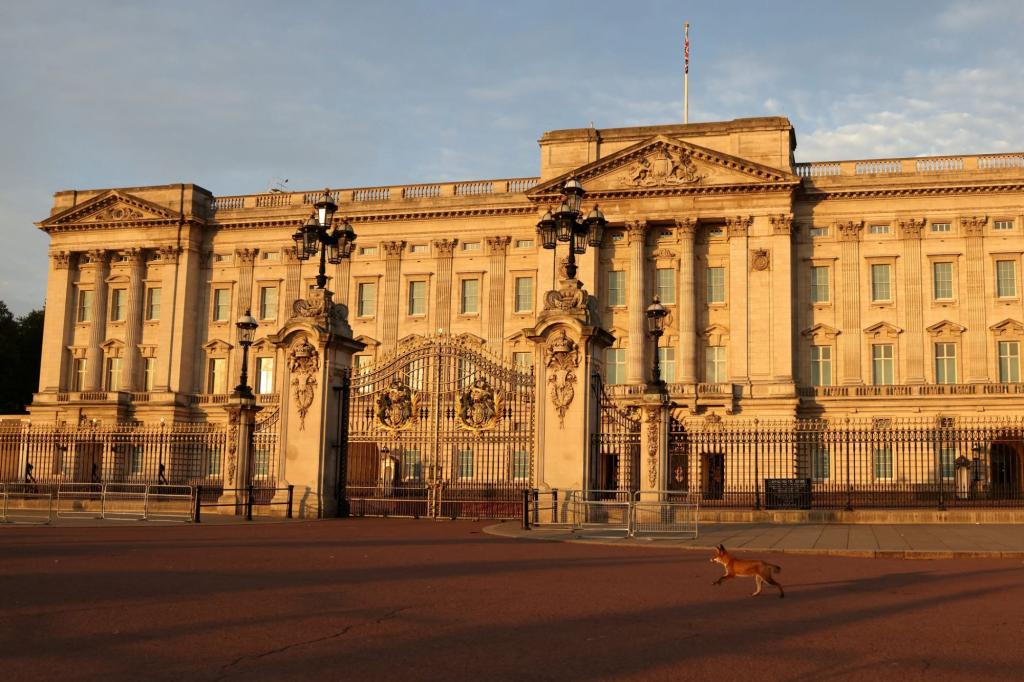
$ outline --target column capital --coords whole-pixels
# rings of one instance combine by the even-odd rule
[[[753,221],[753,216],[734,216],[726,219],[727,233],[727,237],[730,239],[734,237],[747,237],[749,228]]]
[[[282,254],[285,264],[296,264],[299,262],[297,254],[297,248],[294,246],[287,246],[282,249]]]
[[[142,249],[135,247],[124,249],[117,252],[124,260],[133,266],[137,266],[144,263],[144,253]]]
[[[773,234],[778,235],[791,235],[792,231],[793,218],[793,214],[777,214],[769,217]]]
[[[647,228],[648,224],[646,220],[633,220],[624,222],[628,236],[628,241],[631,245],[636,242],[644,242],[646,239]]]
[[[696,231],[696,220],[690,216],[685,218],[678,218],[674,220],[678,238],[693,238]]]
[[[916,238],[920,238],[925,222],[924,218],[917,219],[911,218],[904,218],[897,221],[901,237],[909,239]]]
[[[386,241],[381,243],[385,251],[385,257],[389,259],[400,258],[406,245],[405,241],[400,240],[398,241]]]
[[[497,236],[495,237],[488,237],[485,239],[488,249],[488,253],[491,255],[505,254],[511,241],[511,236]]]
[[[170,263],[176,263],[178,260],[182,251],[182,247],[175,245],[164,245],[158,247],[157,251],[161,262]]]
[[[857,241],[859,237],[864,225],[863,221],[837,221],[835,225],[840,237],[840,241]]]
[[[110,252],[103,249],[93,249],[85,252],[86,255],[85,264],[97,267],[105,267],[108,263]]]
[[[70,268],[73,252],[65,251],[54,251],[50,253],[50,257],[53,262],[55,269],[61,270],[65,270]]]
[[[982,236],[984,227],[987,222],[987,216],[971,216],[969,217],[960,217],[960,223],[965,235],[970,236]]]
[[[255,259],[259,252],[259,248],[243,248],[239,249],[236,249],[235,253],[236,257],[241,265],[250,266],[254,263]]]
[[[440,239],[432,241],[432,244],[440,257],[450,257],[453,255],[454,249],[458,242],[458,239]]]

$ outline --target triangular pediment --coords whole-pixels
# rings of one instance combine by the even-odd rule
[[[810,328],[806,329],[801,332],[802,335],[813,340],[833,340],[839,335],[840,331],[835,328],[823,323],[819,323]]]
[[[903,330],[890,323],[883,321],[870,326],[864,329],[864,333],[871,338],[894,338],[900,334]]]
[[[573,176],[582,183],[588,194],[613,193],[617,195],[655,191],[660,194],[671,193],[697,193],[709,191],[750,190],[751,186],[796,185],[801,180],[789,172],[663,135],[658,135],[538,185],[527,193],[535,201],[547,201],[558,194],[565,180]]]
[[[217,339],[213,339],[202,345],[202,348],[209,354],[213,354],[226,353],[232,349],[233,345],[223,340]]]
[[[1024,324],[1011,318],[1007,318],[1000,322],[990,326],[990,330],[997,336],[1019,336],[1024,335]]]
[[[101,227],[137,226],[141,223],[165,223],[169,221],[177,221],[180,217],[179,213],[119,190],[108,190],[95,197],[37,223],[39,227],[45,230],[64,227]]]
[[[955,335],[962,334],[966,329],[965,327],[949,320],[943,320],[926,328],[926,331],[932,336]]]

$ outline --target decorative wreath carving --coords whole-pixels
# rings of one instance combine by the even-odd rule
[[[459,400],[459,407],[457,418],[461,428],[475,432],[484,431],[495,427],[500,420],[504,402],[504,398],[500,392],[495,391],[483,377],[478,377],[472,385],[461,393]]]
[[[546,358],[545,363],[549,371],[548,381],[552,401],[558,413],[560,422],[560,428],[564,428],[564,416],[575,397],[576,370],[579,364],[579,349],[578,344],[568,337],[564,329],[559,328],[552,336],[545,350]]]
[[[383,391],[377,399],[374,412],[375,424],[378,428],[388,431],[395,432],[409,429],[417,422],[421,397],[420,393],[412,390],[407,384],[396,378],[391,383],[387,389]]]
[[[300,430],[304,430],[304,421],[315,396],[318,381],[316,376],[320,367],[320,358],[316,349],[304,336],[301,341],[294,345],[289,354],[289,368],[292,376],[291,383],[300,419]]]

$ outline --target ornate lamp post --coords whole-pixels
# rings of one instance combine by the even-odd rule
[[[575,279],[577,271],[575,255],[585,253],[588,245],[596,249],[600,247],[607,221],[596,204],[585,219],[581,211],[582,200],[586,191],[575,178],[571,178],[562,185],[562,200],[558,209],[553,215],[549,209],[537,225],[539,240],[544,249],[555,249],[558,242],[569,242],[569,259],[566,271],[569,279]]]
[[[292,236],[296,246],[297,258],[301,261],[308,260],[311,256],[320,255],[319,270],[316,280],[317,288],[324,289],[327,281],[325,273],[326,261],[335,265],[350,257],[357,236],[349,222],[343,219],[340,227],[332,225],[337,206],[326,188],[314,206],[315,211],[307,220]]]
[[[250,310],[246,310],[245,314],[239,318],[236,324],[238,331],[238,340],[243,350],[240,383],[234,388],[233,397],[254,399],[252,388],[248,385],[248,369],[247,365],[248,349],[252,344],[258,323],[251,314]]]
[[[662,306],[659,296],[655,295],[652,304],[647,307],[645,313],[648,325],[648,332],[654,341],[654,351],[652,375],[652,381],[653,385],[660,389],[665,385],[661,377],[659,352],[659,340],[664,332],[665,319],[668,313],[667,309]]]

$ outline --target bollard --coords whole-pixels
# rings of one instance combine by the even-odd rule
[[[250,482],[248,486],[247,494],[246,513],[246,520],[251,521],[253,520],[253,516],[254,494],[253,484]]]
[[[551,488],[552,500],[552,523],[558,523],[558,488]]]
[[[202,486],[197,486],[195,490],[196,490],[195,504],[194,509],[194,523],[201,523],[201,508],[202,490]]]
[[[289,484],[288,488],[287,509],[287,518],[289,519],[293,518],[293,510],[292,512],[294,485]]]
[[[529,517],[530,511],[530,489],[522,489],[522,530],[530,530],[530,521]]]
[[[536,525],[539,521],[539,491],[536,489],[532,489],[533,506],[532,524]]]

